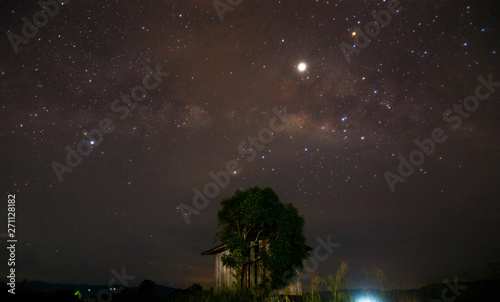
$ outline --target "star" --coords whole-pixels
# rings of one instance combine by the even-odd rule
[[[303,72],[306,70],[307,66],[304,62],[300,62],[302,63],[299,63],[297,67],[298,71]]]

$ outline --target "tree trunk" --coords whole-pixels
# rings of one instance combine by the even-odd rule
[[[242,291],[245,289],[245,265],[242,266],[242,267],[240,279],[240,287]]]

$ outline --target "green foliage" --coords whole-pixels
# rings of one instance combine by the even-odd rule
[[[302,269],[302,262],[308,255],[303,234],[305,220],[291,204],[284,204],[280,202],[278,197],[271,188],[252,187],[244,191],[238,191],[230,198],[222,200],[220,209],[217,214],[219,231],[216,236],[220,241],[226,244],[229,254],[222,257],[222,261],[224,265],[234,269],[239,273],[241,283],[247,267],[257,261],[261,261],[268,274],[264,279],[264,283],[269,283],[272,289],[278,289],[286,286],[288,281],[293,279],[296,273],[295,268]],[[252,247],[259,245],[259,240],[266,240],[267,248],[260,246],[258,257],[252,259],[250,251]],[[292,272],[287,274],[287,278],[283,278],[284,272]],[[267,285],[258,290],[264,291]]]
[[[82,300],[82,295],[80,291],[78,290],[73,294],[80,300]]]
[[[308,253],[305,248],[306,246],[303,234],[303,229],[305,222],[304,218],[298,214],[297,209],[290,204],[286,204],[281,210],[281,212],[276,222],[276,231],[274,236],[270,236],[268,241],[270,245],[270,254],[266,253],[263,255],[265,267],[271,272],[270,280],[271,278],[273,288],[280,288],[287,285],[282,276],[289,271],[289,279],[293,280],[296,274],[295,268],[302,269],[303,267],[302,261],[308,257]]]

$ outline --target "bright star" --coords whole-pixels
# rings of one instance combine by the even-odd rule
[[[300,72],[301,72],[305,71],[307,67],[305,63],[304,64],[303,62],[299,64],[298,67],[297,67]]]

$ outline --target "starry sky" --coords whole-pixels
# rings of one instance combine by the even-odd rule
[[[154,0],[70,1],[44,20],[37,1],[2,1],[0,24],[0,147],[1,218],[7,217],[7,194],[16,194],[17,278],[52,282],[105,284],[113,277],[109,270],[125,267],[135,286],[147,278],[164,285],[184,287],[194,282],[208,287],[214,284],[214,257],[199,254],[215,245],[216,215],[220,200],[251,186],[272,187],[283,203],[292,203],[306,219],[305,234],[310,247],[318,246],[318,236],[341,244],[316,270],[321,274],[333,274],[343,260],[351,265],[349,278],[355,286],[378,286],[364,277],[364,271],[376,265],[395,278],[405,272],[414,277],[411,286],[420,286],[430,277],[437,280],[484,268],[487,262],[500,260],[500,211],[499,134],[500,88],[482,86],[482,99],[469,114],[460,105],[483,81],[499,82],[500,10],[497,1],[392,1],[317,0],[313,1],[234,1],[232,6],[221,0],[217,10],[212,1]],[[399,161],[418,149],[415,140],[430,139],[437,128],[448,138],[421,159],[413,174],[390,186],[385,175],[398,175]],[[198,211],[193,204],[193,188],[202,191],[211,180],[210,172],[218,173],[234,162],[238,164],[225,187],[211,188],[213,197]],[[366,34],[365,25],[374,20],[370,12],[388,11],[390,5],[397,6],[389,21],[367,44],[360,39]],[[82,140],[81,150],[88,151],[72,169],[66,164],[67,146],[74,151]],[[37,13],[39,27],[34,34],[27,26],[23,37],[23,17],[30,24]],[[1,249],[0,275],[7,274],[7,251]],[[180,205],[195,209],[187,224]],[[87,138],[93,129],[105,129],[101,139]],[[267,143],[249,144],[260,133]],[[281,128],[268,135],[271,121]],[[54,165],[62,169],[62,181],[58,178]],[[6,234],[7,224],[3,218],[0,232]],[[254,151],[255,155],[243,153],[241,146]],[[285,114],[284,122],[273,117]]]

